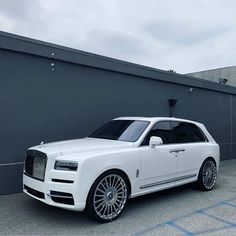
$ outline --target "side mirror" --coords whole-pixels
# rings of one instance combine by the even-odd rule
[[[150,139],[149,144],[150,148],[155,148],[155,146],[159,146],[159,145],[163,144],[163,142],[161,138],[156,136],[152,136]]]

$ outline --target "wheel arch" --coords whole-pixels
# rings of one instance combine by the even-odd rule
[[[217,171],[215,174],[215,170],[216,172],[217,170],[218,169],[214,170],[214,177],[213,175],[210,177],[206,177],[209,178],[215,178],[213,179],[214,183],[213,181],[210,186],[208,184],[208,186],[204,183],[203,176],[203,172],[204,164],[208,161],[209,161],[213,162],[216,168],[217,168],[218,163],[217,162],[214,157],[210,156],[206,157],[208,158],[205,158],[201,165],[201,166],[199,170],[197,182],[198,187],[203,191],[210,191],[215,185],[217,175]]]
[[[131,189],[131,185],[130,180],[128,176],[125,171],[122,170],[117,168],[112,168],[107,170],[106,170],[97,177],[94,181],[90,188],[86,201],[86,205],[85,209],[88,214],[95,219],[101,222],[109,222],[113,220],[113,218],[109,219],[106,219],[102,218],[97,214],[93,203],[91,205],[91,202],[93,198],[93,192],[100,180],[105,177],[105,176],[114,173],[112,174],[117,174],[121,176],[123,178],[127,185],[128,190],[128,194],[126,200],[129,197]],[[125,202],[121,209],[120,207],[120,212],[114,218],[119,217],[119,216],[123,210],[125,205]]]
[[[198,173],[198,178],[200,173],[200,172],[203,165],[207,160],[212,160],[217,167],[217,163],[214,157],[210,156],[209,156],[205,158],[200,167]]]
[[[207,160],[209,160],[209,159],[213,161],[214,161],[215,164],[217,164],[215,158],[211,156],[209,156],[206,158],[205,159],[202,164]]]
[[[104,176],[110,173],[115,172],[119,173],[124,177],[126,182],[128,186],[128,198],[131,194],[131,192],[132,188],[130,179],[128,175],[124,170],[117,168],[111,168],[109,169],[108,169],[99,174],[95,179],[92,184],[87,195],[87,200],[88,198],[88,196],[93,186],[96,182],[101,176]]]
[[[111,172],[119,172],[125,179],[128,186],[128,195],[132,194],[131,193],[132,188],[130,179],[127,173],[126,172],[122,170],[117,168],[113,168],[113,169],[108,170],[104,172],[105,174]]]

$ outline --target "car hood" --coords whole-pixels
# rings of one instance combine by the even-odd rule
[[[65,155],[85,153],[103,152],[116,149],[119,150],[125,148],[133,148],[133,143],[113,140],[100,139],[92,138],[81,138],[83,139],[78,139],[62,141],[57,142],[47,143],[29,148],[32,149],[37,150],[45,153],[50,156],[51,155]]]

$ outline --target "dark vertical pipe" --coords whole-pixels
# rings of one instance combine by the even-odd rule
[[[178,100],[176,99],[169,99],[169,110],[170,112],[169,113],[170,117],[173,117],[173,108],[176,104]]]

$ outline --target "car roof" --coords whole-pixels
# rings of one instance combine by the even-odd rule
[[[129,116],[125,117],[119,117],[112,120],[133,120],[148,121],[153,122],[151,123],[158,121],[164,120],[173,121],[177,121],[188,122],[197,124],[201,124],[202,123],[190,120],[178,118],[172,117],[144,117]]]

